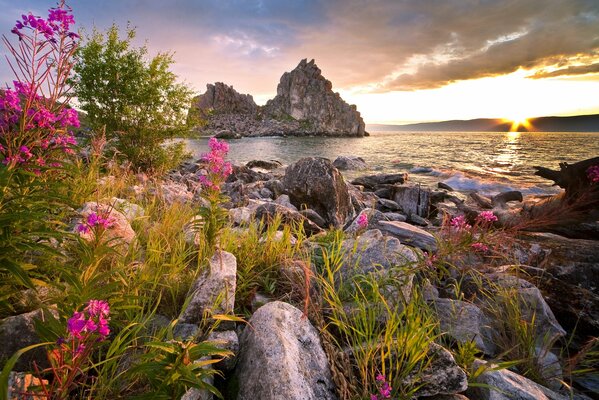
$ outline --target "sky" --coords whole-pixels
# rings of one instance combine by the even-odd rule
[[[259,105],[276,95],[276,87],[283,72],[291,70],[304,58],[313,59],[345,100],[356,105],[367,123],[403,123],[486,117],[516,119],[539,116],[599,113],[599,0],[239,0],[70,0],[78,26],[90,33],[94,26],[103,31],[114,23],[124,28],[128,23],[137,28],[137,45],[147,44],[150,54],[173,51],[175,61],[172,70],[198,94],[204,92],[206,84],[219,81],[232,85],[239,92],[252,94]],[[43,0],[0,0],[0,31],[7,35],[19,16],[30,11],[38,15],[46,15],[46,10],[55,3]],[[0,83],[9,82],[13,79],[4,60],[0,65]]]

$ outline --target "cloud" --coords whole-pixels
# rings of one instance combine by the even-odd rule
[[[94,25],[104,29],[114,21],[123,27],[129,21],[138,28],[139,45],[147,38],[150,53],[171,50],[175,52],[175,72],[200,91],[208,82],[225,81],[241,91],[259,96],[274,92],[281,74],[297,65],[302,58],[314,58],[326,77],[339,89],[383,92],[434,88],[458,81],[507,74],[522,69],[531,70],[531,78],[544,78],[576,73],[583,74],[596,71],[599,48],[599,2],[595,0],[357,0],[170,0],[132,0],[117,2],[110,0],[79,0],[72,3],[78,22],[89,29]],[[19,9],[44,9],[47,5],[47,0],[20,0]],[[10,28],[9,24],[0,19],[0,29],[6,33]],[[0,78],[4,78],[8,72],[0,66]],[[13,4],[8,0],[0,0],[0,6]]]
[[[543,70],[538,71],[534,74],[528,77],[535,79],[550,78],[562,76],[587,75],[588,74],[599,73],[599,63],[594,63],[594,64],[570,66],[551,71]]]

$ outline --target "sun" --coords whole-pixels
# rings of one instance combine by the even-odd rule
[[[505,119],[506,121],[511,123],[510,132],[517,132],[519,127],[524,127],[527,131],[531,127],[530,122],[529,122],[527,117],[521,114],[515,114]]]

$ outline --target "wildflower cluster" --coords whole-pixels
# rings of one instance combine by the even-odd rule
[[[491,211],[483,211],[476,217],[477,222],[482,223],[492,223],[498,221],[498,219],[496,215]]]
[[[378,394],[371,394],[370,400],[376,400],[391,399],[392,386],[387,382],[385,377],[380,373],[376,378],[377,383],[379,387],[378,388]]]
[[[0,90],[0,161],[10,167],[19,166],[38,173],[42,167],[56,167],[61,165],[56,159],[73,152],[72,147],[76,142],[70,128],[80,126],[76,110],[68,108],[69,90],[67,83],[74,60],[73,56],[77,46],[78,35],[70,30],[75,21],[70,11],[62,0],[57,8],[50,9],[46,19],[31,14],[23,15],[11,31],[19,40],[19,45],[13,45],[6,37],[2,38],[14,61],[8,59],[11,69],[17,74],[12,86]]]
[[[471,244],[471,248],[478,252],[487,252],[489,251],[489,247],[486,245],[480,242],[476,242]]]
[[[84,312],[74,312],[73,316],[67,321],[67,330],[70,338],[82,342],[86,342],[88,337],[97,333],[100,341],[104,340],[109,335],[110,331],[108,324],[110,308],[106,301],[98,300],[90,300]],[[77,353],[81,352],[84,348],[78,348]],[[81,342],[78,347],[85,346]]]
[[[228,144],[215,138],[210,138],[209,142],[210,152],[203,155],[202,160],[208,164],[207,169],[209,174],[200,176],[199,180],[203,187],[216,191],[220,191],[220,185],[225,182],[227,178],[232,172],[232,167],[231,163],[224,160],[229,150]]]
[[[111,227],[114,223],[114,219],[109,216],[104,217],[92,211],[87,217],[85,222],[78,225],[76,230],[81,233],[89,233],[91,229],[98,228],[107,229]]]
[[[369,222],[366,213],[361,213],[357,219],[357,224],[360,229],[364,229],[368,226]]]
[[[587,176],[590,182],[593,183],[599,183],[599,165],[595,165],[590,167],[589,167],[586,172],[587,172]]]
[[[451,227],[452,227],[459,231],[462,230],[467,230],[471,228],[471,225],[467,223],[466,218],[462,215],[455,217],[451,219],[450,223]]]

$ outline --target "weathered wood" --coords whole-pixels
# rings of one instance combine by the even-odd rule
[[[593,202],[598,206],[599,200],[599,185],[593,185],[587,174],[587,170],[591,167],[599,164],[599,156],[571,164],[564,162],[559,164],[561,169],[558,171],[538,166],[534,167],[536,170],[535,174],[544,178],[554,181],[554,184],[564,189],[566,193],[565,197],[570,203],[582,196],[586,196],[590,195],[595,197]]]

